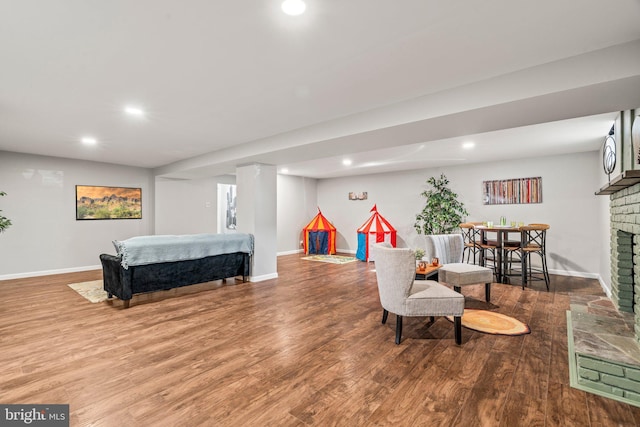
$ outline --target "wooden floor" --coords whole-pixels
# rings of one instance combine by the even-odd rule
[[[569,387],[565,310],[569,308],[569,293],[603,293],[595,280],[553,276],[551,293],[538,284],[523,291],[517,286],[493,284],[491,305],[483,302],[483,285],[464,288],[468,306],[483,307],[515,317],[531,325],[532,334],[515,337],[489,335],[463,329],[463,345],[455,346],[452,323],[441,317],[432,324],[421,318],[406,318],[402,344],[394,345],[395,315],[382,325],[373,263],[358,262],[340,265],[301,260],[302,255],[291,255],[278,258],[278,279],[256,283],[216,282],[134,297],[130,308],[123,311],[121,300],[91,304],[65,285],[101,278],[99,271],[0,281],[0,403],[31,404],[70,403],[71,426],[278,426],[333,425],[356,426],[386,425],[401,426],[640,426],[640,409]]]

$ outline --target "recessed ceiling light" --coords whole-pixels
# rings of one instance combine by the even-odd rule
[[[353,162],[349,159],[344,159],[342,162],[342,164],[346,166],[350,166],[352,163]]]
[[[139,107],[135,106],[127,106],[123,109],[125,113],[131,116],[138,117],[144,117],[146,112]]]
[[[281,171],[281,173],[286,174],[290,171],[286,168],[282,168]]]
[[[93,137],[90,137],[86,136],[88,137],[83,137],[81,138],[81,142],[86,145],[93,145],[97,144],[97,139]]]
[[[306,8],[306,4],[301,0],[286,0],[282,2],[281,7],[284,13],[292,16],[296,16],[300,15],[304,12]]]
[[[471,141],[467,141],[462,144],[462,147],[465,149],[471,149],[475,147],[475,143]]]

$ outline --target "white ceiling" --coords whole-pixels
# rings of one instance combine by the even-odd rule
[[[619,110],[640,107],[640,0],[547,0],[524,2],[510,0],[460,1],[422,0],[307,0],[307,13],[295,18],[280,13],[280,0],[190,1],[164,0],[0,0],[0,150],[49,155],[152,168],[165,177],[188,178],[233,173],[236,165],[258,161],[288,168],[290,174],[320,178],[599,149]],[[121,114],[124,104],[138,104],[149,112],[144,120],[136,120]],[[100,141],[96,147],[84,147],[78,139],[90,134]],[[461,150],[461,142],[474,140],[475,150]],[[348,168],[340,164],[345,157],[354,161]]]

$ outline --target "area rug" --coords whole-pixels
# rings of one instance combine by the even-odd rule
[[[310,255],[312,256],[303,257],[302,259],[306,260],[324,262],[336,264],[344,264],[356,261],[355,257],[342,256],[336,255]]]
[[[69,284],[68,286],[89,301],[93,303],[97,303],[108,300],[108,295],[103,289],[103,282],[104,281],[100,280],[78,283]]]
[[[465,309],[462,319],[462,326],[477,331],[490,334],[516,336],[530,333],[529,326],[513,318],[499,313],[486,310],[469,309]],[[452,316],[447,316],[448,320],[453,321]]]

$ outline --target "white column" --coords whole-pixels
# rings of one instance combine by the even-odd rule
[[[250,281],[255,282],[279,277],[277,271],[277,177],[275,165],[255,164],[244,165],[236,167],[237,203],[237,232],[253,234],[255,240],[254,253],[252,259],[251,274]]]

